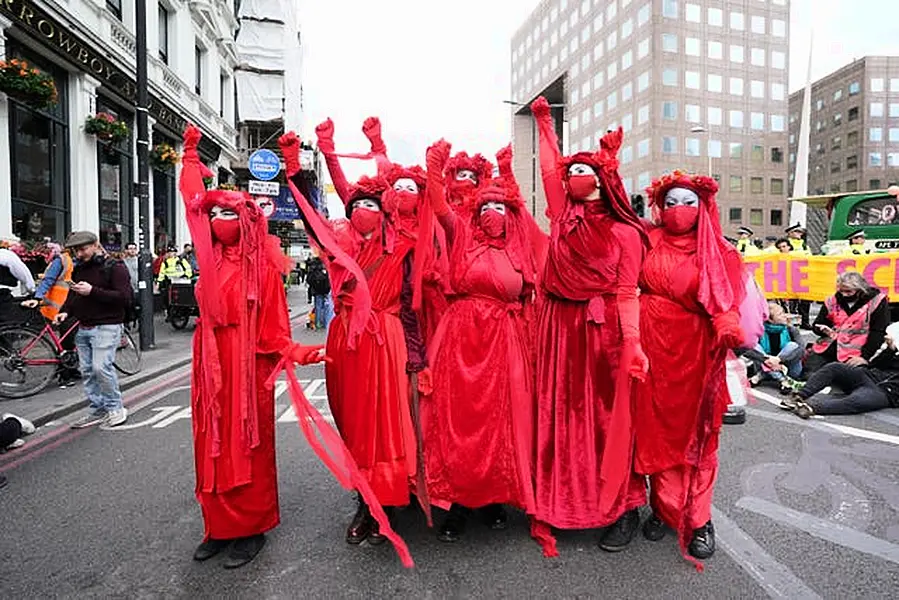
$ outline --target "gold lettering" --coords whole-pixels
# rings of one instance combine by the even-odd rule
[[[71,37],[64,32],[61,31],[57,37],[57,43],[58,47],[67,53],[72,54],[77,46],[77,44],[73,41]]]
[[[104,66],[102,62],[99,58],[93,57],[90,61],[90,68],[93,73],[98,75],[104,73]]]
[[[88,64],[89,56],[88,52],[83,48],[79,48],[77,56],[77,60],[81,62],[86,65]]]
[[[18,18],[30,26],[33,27],[31,20],[34,16],[34,11],[28,6],[23,4]]]
[[[55,34],[55,29],[52,23],[48,22],[45,18],[38,21],[37,28],[39,32],[51,40]]]

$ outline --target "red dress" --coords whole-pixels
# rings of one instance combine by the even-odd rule
[[[280,275],[274,266],[266,267],[260,291],[261,299],[257,323],[257,343],[255,357],[256,385],[254,390],[259,442],[255,448],[247,449],[240,413],[238,373],[242,359],[238,334],[241,312],[247,309],[240,304],[247,301],[241,291],[240,246],[224,247],[218,270],[225,325],[215,328],[214,334],[221,365],[222,388],[213,410],[219,410],[220,454],[214,458],[213,436],[203,415],[202,397],[203,329],[206,325],[202,319],[198,319],[193,341],[194,360],[192,383],[194,450],[197,478],[196,493],[204,518],[206,539],[232,539],[266,532],[279,524],[279,514],[275,444],[274,390],[265,386],[284,350],[292,344],[286,301]],[[249,470],[241,466],[242,459],[249,452]]]
[[[326,365],[326,381],[331,411],[343,439],[360,470],[368,480],[380,503],[385,506],[403,506],[409,503],[410,479],[416,474],[416,440],[410,412],[410,387],[406,369],[408,355],[403,324],[400,317],[404,270],[411,244],[404,236],[399,236],[393,254],[383,254],[380,239],[374,236],[361,249],[357,261],[368,279],[372,302],[372,315],[376,327],[369,327],[360,337],[354,350],[348,349],[346,321],[353,307],[342,303],[338,292],[337,316],[331,324],[326,349],[333,361]]]
[[[456,241],[463,248],[453,252],[454,264],[468,265],[468,269],[453,269],[462,277],[454,277],[452,283],[455,294],[430,346],[429,353],[433,376],[433,394],[421,402],[429,496],[434,504],[455,503],[471,508],[494,504],[510,504],[533,514],[535,509],[533,489],[533,423],[534,413],[532,347],[523,316],[523,275],[514,267],[505,249],[473,241],[462,220],[455,220]]]
[[[601,202],[590,202],[581,207],[568,203],[560,217],[554,218],[543,283],[546,296],[540,309],[537,348],[537,456],[536,485],[537,519],[557,528],[576,529],[603,527],[616,521],[622,514],[645,503],[645,485],[641,478],[617,469],[615,476],[602,470],[607,453],[626,453],[625,464],[630,465],[631,447],[609,447],[606,442],[613,428],[630,431],[630,407],[615,407],[616,385],[622,385],[619,370],[623,342],[618,305],[624,294],[634,295],[644,247],[637,227],[620,222],[605,212]],[[612,424],[613,415],[625,420]]]

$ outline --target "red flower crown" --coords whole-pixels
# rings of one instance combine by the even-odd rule
[[[444,171],[447,183],[454,180],[456,173],[462,170],[469,170],[475,173],[478,179],[479,184],[486,181],[491,178],[493,170],[493,165],[482,155],[478,153],[472,156],[463,151],[456,154],[447,161]]]
[[[388,183],[388,187],[392,187],[399,179],[407,178],[413,180],[417,185],[420,191],[424,189],[427,179],[427,175],[424,169],[417,165],[408,168],[398,164],[393,164],[390,169],[386,172],[384,176]]]
[[[702,198],[711,198],[718,192],[719,188],[718,184],[711,176],[692,174],[679,170],[674,171],[652,181],[652,185],[646,188],[651,204],[662,205],[666,194],[671,188],[680,187],[689,189],[695,192]]]
[[[388,182],[381,176],[369,177],[371,176],[362,176],[357,182],[351,185],[350,190],[350,202],[363,198],[380,199],[383,193],[389,186]]]

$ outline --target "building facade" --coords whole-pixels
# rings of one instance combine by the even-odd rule
[[[808,193],[812,195],[882,189],[899,182],[899,57],[881,57],[863,57],[812,84],[811,99]],[[790,95],[790,112],[789,139],[791,172],[790,179],[792,187],[805,89]]]
[[[0,236],[17,236],[25,241],[60,240],[71,230],[95,230],[108,250],[119,250],[127,241],[138,240],[138,213],[135,195],[136,166],[135,123],[136,75],[135,0],[4,0],[0,5],[0,59],[29,65],[52,77],[57,93],[56,103],[44,107],[15,92],[0,92]],[[233,39],[237,28],[234,4],[221,0],[201,3],[178,0],[147,0],[148,69],[150,100],[151,155],[169,145],[180,155],[182,131],[187,123],[196,124],[204,133],[199,155],[220,181],[230,177],[231,161],[236,159],[233,72],[237,62]],[[176,189],[180,165],[151,160],[149,238],[153,249],[189,241],[182,204]],[[129,126],[127,137],[107,142],[84,131],[87,117],[106,112]]]
[[[513,115],[514,168],[527,200],[539,221],[545,224],[545,203],[539,174],[536,133],[526,105],[541,94],[556,106],[553,110],[564,154],[596,149],[604,132],[622,125],[626,137],[619,156],[625,186],[631,194],[642,194],[653,178],[676,168],[711,174],[719,180],[722,225],[727,231],[746,224],[760,235],[781,233],[787,220],[787,80],[789,17],[789,0],[693,0],[545,0],[537,8],[512,38],[512,94],[518,106]]]

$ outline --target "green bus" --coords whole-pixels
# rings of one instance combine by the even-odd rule
[[[828,222],[826,240],[821,240],[821,254],[838,254],[849,245],[848,236],[859,229],[864,230],[866,237],[865,247],[875,252],[899,251],[899,194],[899,189],[892,187],[888,190],[835,193],[824,195],[795,198],[790,200],[804,202],[809,208],[809,235],[812,235],[811,227],[812,211],[819,212],[826,211]]]

